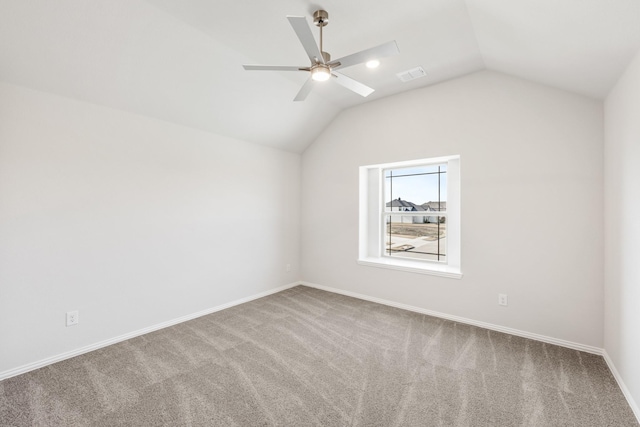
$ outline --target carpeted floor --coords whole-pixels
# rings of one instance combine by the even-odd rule
[[[271,426],[638,426],[637,422],[602,357],[372,303],[298,285],[292,289],[146,335],[0,382],[0,426]]]

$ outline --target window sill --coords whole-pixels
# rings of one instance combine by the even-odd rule
[[[379,258],[370,258],[361,258],[357,260],[358,264],[368,266],[398,270],[416,273],[438,276],[459,279],[461,279],[463,275],[460,269],[446,265],[440,265],[401,259]]]

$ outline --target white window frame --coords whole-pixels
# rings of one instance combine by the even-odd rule
[[[460,156],[450,156],[364,166],[359,168],[359,250],[358,263],[362,265],[454,278],[462,278],[461,261],[460,220]],[[447,225],[447,247],[446,262],[385,256],[383,248],[386,212],[384,198],[384,170],[396,168],[424,166],[447,163],[447,202],[446,213],[442,215],[434,212],[435,216],[445,216]]]

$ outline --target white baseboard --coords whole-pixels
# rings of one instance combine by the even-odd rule
[[[621,376],[617,370],[612,360],[604,348],[602,355],[619,386],[626,399],[638,421],[640,424],[640,408],[636,402],[634,401],[633,397],[628,389]]]
[[[302,285],[352,297],[398,308],[431,316],[480,327],[512,335],[518,336],[573,349],[599,355],[603,355],[603,349],[596,347],[555,338],[519,330],[475,320],[447,314],[405,304],[373,297],[366,295],[302,281]]]
[[[285,285],[230,302],[194,313],[144,328],[129,333],[105,340],[86,346],[53,356],[6,371],[0,372],[0,381],[58,362],[111,345],[120,342],[142,335],[165,328],[209,314],[279,292],[300,285],[299,281]]]

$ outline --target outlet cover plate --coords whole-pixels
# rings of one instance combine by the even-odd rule
[[[502,306],[507,306],[508,304],[508,299],[507,294],[499,294],[498,297],[498,304]]]
[[[70,311],[66,313],[66,327],[75,325],[79,323],[79,313],[76,309],[76,311]]]

